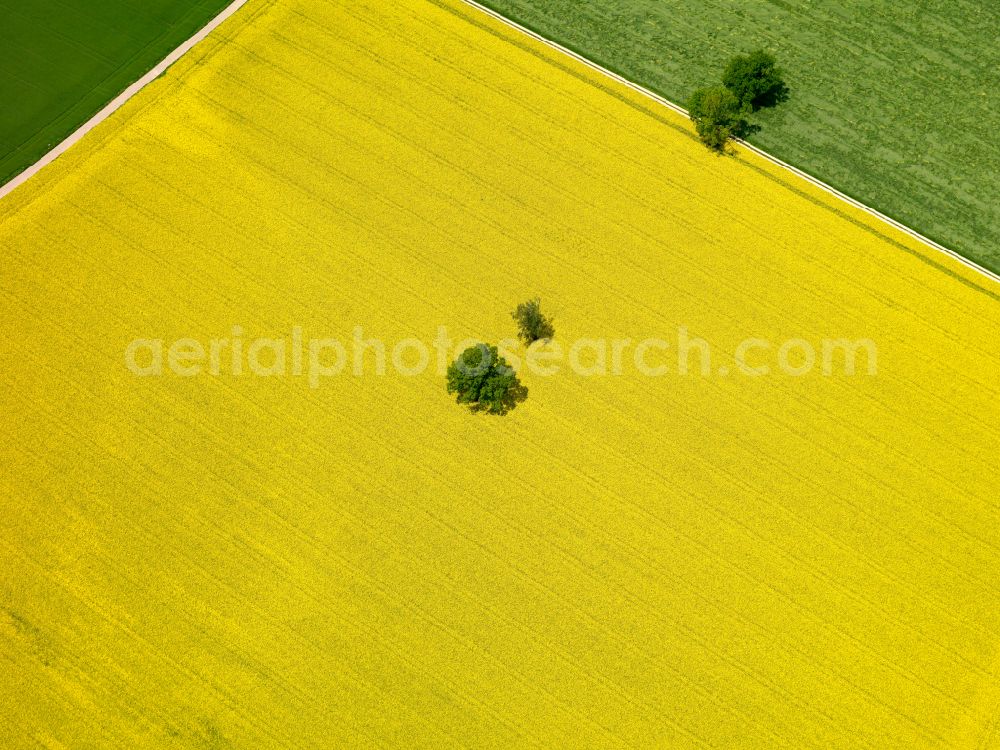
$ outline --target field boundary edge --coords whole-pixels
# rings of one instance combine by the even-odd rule
[[[119,94],[62,141],[52,148],[36,162],[0,186],[0,201],[65,153],[92,130],[120,109],[139,92],[162,75],[183,56],[212,33],[224,22],[250,1],[248,0],[234,0],[193,35],[173,50],[157,64]]]
[[[944,254],[971,270],[980,274],[1000,284],[1000,276],[957,252],[940,244],[898,221],[846,194],[799,168],[780,159],[742,139],[733,139],[741,146],[776,166],[793,174],[819,189],[860,210],[934,250]],[[686,118],[690,115],[685,108],[646,88],[596,63],[588,58],[473,0],[458,0],[462,3],[486,14],[501,23],[562,54],[570,57],[602,75],[661,105]]]

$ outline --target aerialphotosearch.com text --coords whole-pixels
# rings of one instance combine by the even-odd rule
[[[876,376],[878,349],[871,339],[825,338],[788,338],[777,342],[761,337],[746,337],[725,354],[717,353],[709,342],[680,326],[672,337],[552,339],[524,348],[515,338],[497,341],[498,352],[515,371],[545,377],[568,373],[581,377],[622,376],[630,371],[647,377],[684,376],[707,377],[819,376],[828,377]],[[345,337],[305,337],[302,326],[294,326],[288,335],[277,337],[247,337],[242,327],[235,324],[226,336],[204,339],[185,337],[168,341],[161,338],[136,338],[126,347],[125,366],[137,377],[290,377],[303,379],[312,388],[319,388],[325,380],[339,376],[420,376],[431,370],[443,378],[449,366],[463,350],[483,341],[477,338],[454,339],[443,325],[429,342],[415,336],[389,341],[367,335],[359,324]]]

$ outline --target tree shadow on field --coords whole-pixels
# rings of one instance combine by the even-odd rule
[[[230,740],[226,737],[213,720],[203,717],[198,719],[197,726],[193,735],[192,739],[196,740],[198,747],[206,748],[206,750],[229,750],[234,747]]]
[[[500,413],[505,414],[514,409],[519,404],[527,400],[528,394],[528,388],[519,382],[516,386],[511,389],[506,396],[503,402],[504,410]]]
[[[475,413],[482,413],[494,416],[505,416],[519,404],[525,402],[528,396],[528,388],[519,382],[515,386],[511,387],[505,395],[497,407],[491,409],[489,405],[482,403],[477,403],[470,406],[471,410]]]
[[[782,81],[773,86],[772,88],[755,98],[752,104],[754,111],[762,109],[774,107],[780,104],[787,102],[790,97],[791,91],[789,87]]]

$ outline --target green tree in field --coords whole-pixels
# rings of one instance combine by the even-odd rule
[[[722,86],[702,88],[695,91],[689,102],[689,115],[695,125],[699,137],[706,146],[721,153],[725,150],[727,141],[732,137],[739,137],[745,134],[749,126],[746,119],[749,111],[729,89]]]
[[[447,373],[447,393],[456,395],[456,403],[469,405],[473,412],[483,411],[492,414],[505,414],[527,396],[527,389],[522,386],[513,370],[499,354],[495,346],[480,343],[465,350],[449,367]]]
[[[722,80],[725,87],[732,92],[742,105],[754,111],[763,107],[773,106],[788,99],[788,91],[774,57],[762,48],[745,55],[739,55],[730,59],[723,73]]]
[[[551,339],[554,335],[554,328],[551,320],[542,314],[540,307],[540,298],[535,298],[518,305],[512,315],[517,324],[518,330],[518,336],[525,345],[529,345],[536,341],[543,339]]]

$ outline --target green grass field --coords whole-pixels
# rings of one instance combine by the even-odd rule
[[[56,3],[45,0],[0,0],[0,103],[0,184],[4,183],[38,159],[205,24],[229,3],[225,0],[67,0]]]
[[[751,140],[761,147],[991,269],[1000,270],[1000,148],[994,135],[1000,122],[1000,67],[996,63],[995,31],[1000,25],[1000,4],[965,0],[843,0],[837,3],[792,3],[779,0],[546,0],[484,0],[484,4],[680,104],[696,86],[717,81],[724,62],[732,54],[762,46],[775,53],[785,69],[793,99],[759,119],[763,130]]]

